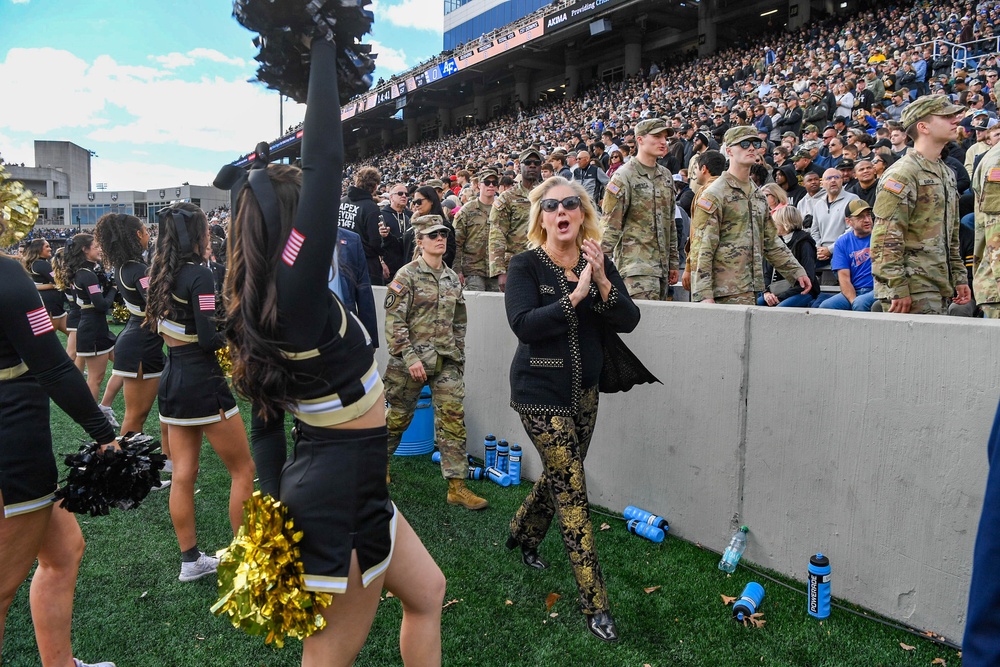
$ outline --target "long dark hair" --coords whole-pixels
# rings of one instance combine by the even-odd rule
[[[432,208],[426,215],[438,215],[444,220],[449,220],[443,209],[440,198],[437,192],[433,187],[424,185],[417,188],[416,193],[420,195],[431,202]]]
[[[227,300],[227,316],[233,386],[236,391],[259,407],[261,416],[267,418],[291,407],[290,387],[293,379],[275,342],[278,338],[278,298],[275,275],[282,251],[296,216],[302,180],[302,171],[294,166],[276,164],[268,166],[266,172],[274,192],[280,216],[280,230],[277,241],[269,238],[269,230],[257,199],[249,184],[244,186],[238,196],[235,215],[232,219],[228,241],[228,262],[224,290]],[[326,289],[320,284],[316,289]]]
[[[142,261],[142,255],[143,249],[138,237],[138,233],[143,227],[143,223],[136,217],[132,215],[115,213],[104,214],[98,221],[94,233],[100,245],[106,265],[111,267],[120,268],[130,261]]]
[[[28,272],[32,274],[32,264],[37,260],[41,258],[42,251],[46,243],[45,239],[38,238],[29,242],[22,252],[21,259],[21,263]]]
[[[147,296],[145,327],[155,331],[160,319],[175,316],[175,310],[172,304],[171,293],[174,287],[177,275],[183,265],[189,262],[200,264],[204,262],[208,233],[207,219],[201,208],[191,203],[179,202],[159,210],[160,225],[154,255],[149,272],[149,285]],[[188,214],[181,216],[180,223],[170,214],[174,211],[182,211]],[[179,224],[183,225],[183,230],[178,229]]]
[[[87,261],[85,254],[92,246],[94,238],[91,234],[82,233],[74,235],[64,249],[62,261],[57,263],[55,268],[57,284],[60,284],[67,288],[72,286],[76,274]]]

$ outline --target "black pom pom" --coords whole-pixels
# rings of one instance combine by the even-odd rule
[[[338,45],[338,85],[342,104],[371,87],[374,57],[370,52],[370,46],[360,44],[361,37],[369,32],[374,18],[374,13],[364,8],[371,0],[235,0],[233,14],[244,27],[259,34],[254,43],[260,50],[255,59],[260,63],[257,74],[259,80],[266,85],[299,102],[306,102],[310,64],[308,51],[303,42],[303,37],[328,40]]]
[[[67,455],[65,461],[70,470],[62,486],[54,494],[63,507],[75,513],[97,516],[109,514],[111,507],[126,510],[136,508],[153,488],[161,486],[160,473],[167,459],[164,455],[156,452],[160,443],[147,436],[139,434],[119,441],[120,449],[109,448],[103,450],[95,443],[88,443],[82,446],[78,453]]]

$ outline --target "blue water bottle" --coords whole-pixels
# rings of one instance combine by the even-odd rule
[[[483,480],[484,472],[483,468],[476,466],[468,466],[468,472],[467,479],[472,480]]]
[[[441,463],[441,454],[439,449],[432,454],[432,462],[437,463]],[[470,465],[474,464],[474,459],[471,455],[467,454],[467,460]]]
[[[810,558],[808,570],[808,613],[816,618],[825,619],[830,615],[831,605],[831,566],[828,558],[820,552]]]
[[[522,450],[519,444],[515,443],[510,446],[509,457],[508,474],[511,479],[511,485],[519,485],[521,480],[521,462]]]
[[[500,439],[497,444],[496,455],[496,462],[495,467],[505,473],[508,473],[509,455],[509,447],[508,442],[504,439]]]
[[[630,519],[627,523],[627,530],[632,533],[643,537],[653,542],[658,543],[662,542],[665,536],[664,531],[658,527],[635,519]]]
[[[510,477],[505,473],[494,467],[488,467],[485,471],[486,477],[497,484],[503,487],[508,487],[511,483]]]
[[[665,532],[669,529],[669,525],[666,519],[651,513],[638,507],[630,505],[626,507],[623,513],[625,519],[629,520],[633,519],[651,526],[654,526]]]
[[[734,604],[732,613],[734,619],[742,622],[748,620],[758,609],[765,595],[764,588],[759,584],[755,582],[750,582],[745,587],[739,599]]]
[[[490,434],[485,437],[484,446],[485,451],[484,458],[484,464],[486,468],[495,466],[497,445],[495,435]]]

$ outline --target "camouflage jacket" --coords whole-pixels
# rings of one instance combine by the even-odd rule
[[[675,198],[672,175],[665,167],[656,164],[651,168],[644,166],[636,159],[632,159],[614,173],[605,190],[602,206],[603,251],[611,256],[622,277],[641,276],[667,276],[667,271],[679,269],[678,237],[674,222]]]
[[[463,292],[456,273],[445,265],[436,273],[421,257],[401,268],[387,288],[385,304],[385,333],[389,355],[402,359],[407,368],[420,360],[429,374],[433,373],[440,357],[447,357],[464,364],[467,318]]]
[[[527,236],[530,207],[528,198],[529,190],[519,183],[514,188],[498,195],[495,200],[489,216],[489,276],[493,277],[506,272],[511,257],[527,248]]]
[[[955,175],[943,161],[929,161],[912,149],[884,173],[879,183],[873,212],[874,225],[871,237],[872,271],[876,298],[897,299],[920,293],[938,293],[950,299],[958,285],[967,283],[967,273],[959,252],[959,234],[958,197]]]
[[[765,196],[750,183],[742,183],[728,172],[724,172],[719,178],[703,190],[692,209],[692,233],[697,229],[698,236],[692,244],[692,300],[696,301],[751,292],[761,292],[764,288],[763,258],[767,259],[782,276],[794,279],[807,275],[790,250],[781,242],[771,217]]]
[[[454,221],[456,252],[453,264],[454,269],[465,276],[488,276],[488,244],[490,228],[489,221],[491,207],[481,202],[478,197],[463,206]]]
[[[973,257],[974,270],[973,289],[977,303],[1000,304],[1000,221],[1000,144],[990,150],[981,160],[973,178],[973,188],[975,195],[975,241]]]

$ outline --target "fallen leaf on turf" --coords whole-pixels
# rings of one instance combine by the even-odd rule
[[[513,605],[513,602],[509,599],[505,601],[505,604],[509,606],[509,605]]]
[[[149,591],[144,591],[140,596],[140,598],[144,598],[147,596],[148,592]]]
[[[394,598],[395,596],[392,592],[388,591],[387,591],[385,596],[387,599],[390,598]]]
[[[936,659],[932,660],[932,665],[941,665],[944,667],[946,667],[946,661],[942,658],[934,658]]]
[[[607,523],[602,523],[600,527],[601,532],[602,531],[608,530],[612,527]]]
[[[549,614],[550,618],[554,618],[558,617],[558,613],[557,612],[553,612]]]
[[[766,622],[763,618],[763,613],[758,612],[753,614],[749,617],[749,621],[753,626],[758,628],[762,627]]]
[[[908,645],[902,642],[900,642],[900,646],[903,650],[910,651],[915,650],[915,646]]]
[[[733,597],[727,596],[720,594],[720,598],[721,597],[724,604],[728,606],[738,599],[737,597]]]
[[[656,585],[658,586],[647,587],[643,589],[646,594],[649,594],[661,588],[661,585]]]
[[[442,609],[445,609],[455,604],[457,604],[463,600],[456,599],[452,599],[443,605]]]
[[[549,611],[558,599],[560,599],[561,595],[553,592],[548,595],[546,599],[546,611]]]

